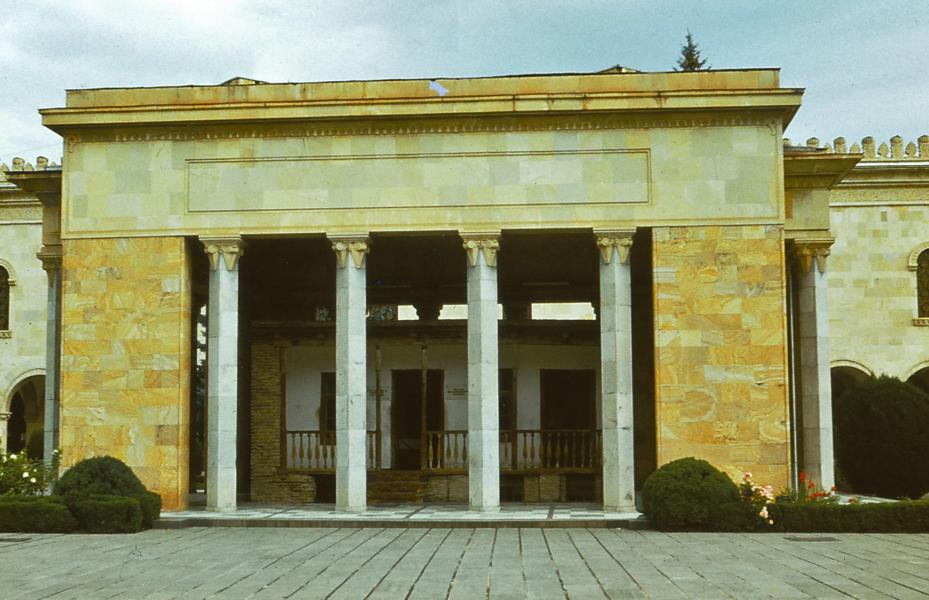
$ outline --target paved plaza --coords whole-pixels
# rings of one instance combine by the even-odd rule
[[[365,528],[192,528],[177,530],[153,530],[133,535],[62,535],[0,534],[0,597],[5,599],[78,598],[456,598],[926,598],[929,594],[929,535],[835,534],[673,534],[615,529]]]

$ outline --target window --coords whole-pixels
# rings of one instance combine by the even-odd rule
[[[918,256],[916,263],[917,284],[918,317],[923,318],[929,317],[929,249],[922,251]]]
[[[336,386],[335,372],[322,372],[321,377],[320,408],[319,411],[319,428],[321,432],[334,432],[336,428],[336,410],[335,406]]]
[[[0,331],[6,331],[10,329],[10,280],[9,273],[6,268],[0,266]]]

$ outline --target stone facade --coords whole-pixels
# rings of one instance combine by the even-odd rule
[[[6,412],[13,388],[27,377],[44,373],[45,339],[45,294],[47,279],[36,256],[42,245],[42,210],[39,200],[8,183],[0,170],[0,265],[9,273],[9,328],[0,328],[0,412]]]
[[[267,343],[254,343],[251,347],[251,373],[250,384],[251,416],[251,446],[250,450],[251,466],[251,499],[258,502],[291,503],[313,502],[317,496],[314,476],[287,472],[282,463],[284,456],[282,449],[282,431],[283,387],[282,374],[283,348]]]
[[[45,295],[47,279],[36,256],[42,245],[42,210],[39,200],[8,182],[2,171],[7,167],[0,164],[0,267],[6,270],[8,277],[8,327],[0,326],[0,453],[7,450],[7,423],[14,394],[19,390],[24,403],[25,432],[24,441],[28,442],[35,433],[43,428],[44,400],[46,302]]]
[[[191,347],[189,260],[186,240],[178,237],[64,240],[62,315],[62,393],[61,442],[64,468],[90,456],[112,455],[126,462],[148,488],[160,494],[166,510],[182,509],[187,505],[190,365]]]
[[[929,172],[924,163],[929,157],[929,144],[923,141],[926,156],[892,156],[875,155],[873,140],[869,156],[830,192],[831,226],[836,239],[827,263],[829,298],[831,361],[833,367],[849,367],[872,375],[889,374],[905,380],[929,365],[929,321],[917,319],[917,275],[913,263],[917,254],[929,244],[929,233],[924,225],[929,221]]]
[[[713,226],[707,227],[655,228],[653,237],[655,285],[657,453],[659,465],[685,456],[696,456],[710,461],[737,479],[746,471],[777,489],[788,485],[790,464],[787,374],[787,350],[784,247],[783,232],[779,226]]]

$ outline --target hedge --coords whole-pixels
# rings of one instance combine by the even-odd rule
[[[841,505],[837,504],[781,502],[769,505],[768,510],[774,522],[773,530],[785,532],[811,532],[834,533],[850,532],[861,533],[929,533],[929,500],[907,501]]]
[[[86,498],[81,498],[70,501],[68,505],[80,524],[82,530],[91,533],[131,533],[141,531],[143,522],[143,514],[138,498],[125,496],[105,495],[93,495]]]
[[[10,495],[0,496],[0,532],[21,532],[34,533],[67,532],[72,531],[77,528],[78,524],[61,497]]]

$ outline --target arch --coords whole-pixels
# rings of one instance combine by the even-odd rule
[[[14,393],[28,380],[34,377],[41,376],[44,378],[46,373],[44,368],[32,368],[21,373],[17,376],[11,379],[11,383],[7,388],[2,399],[2,408],[3,412],[9,412],[10,404]]]
[[[875,377],[874,371],[862,363],[852,360],[840,359],[838,360],[834,360],[830,362],[830,369],[845,367],[859,371],[869,377]]]
[[[11,287],[17,285],[17,280],[15,270],[10,262],[0,257],[0,268],[2,268],[7,272],[8,276],[8,282]]]
[[[906,382],[916,386],[925,392],[929,394],[929,361],[923,361],[908,370],[905,380]]]
[[[921,243],[912,249],[908,257],[907,264],[907,268],[912,271],[916,271],[918,266],[918,259],[920,254],[929,249],[929,241]]]
[[[848,389],[856,385],[873,376],[873,372],[865,366],[854,361],[844,360],[833,361],[830,371],[833,403]]]

